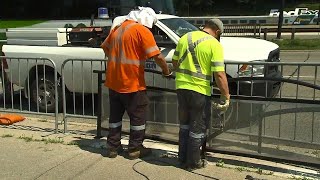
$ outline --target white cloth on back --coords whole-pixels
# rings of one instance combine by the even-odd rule
[[[137,22],[149,28],[152,28],[155,23],[156,25],[157,20],[155,11],[151,8],[147,7],[139,7],[139,10],[134,10],[129,13],[126,18],[128,20],[132,20]]]

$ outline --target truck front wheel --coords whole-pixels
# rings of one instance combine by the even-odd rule
[[[56,97],[58,97],[58,112],[60,108],[61,110],[62,100],[62,90],[61,85],[57,84],[57,90],[58,94],[56,96],[55,89],[55,83],[54,78],[52,75],[48,75],[44,76],[45,75],[39,75],[38,80],[39,81],[35,80],[32,82],[30,91],[31,99],[37,109],[41,112],[46,112],[50,113],[55,112],[56,101]]]

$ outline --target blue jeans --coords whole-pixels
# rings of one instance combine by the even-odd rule
[[[200,148],[204,141],[206,134],[206,130],[208,126],[210,120],[211,112],[211,104],[210,97],[190,90],[179,89],[177,90],[179,118],[180,123],[179,138],[179,152],[178,154],[180,163],[194,164],[200,162]]]

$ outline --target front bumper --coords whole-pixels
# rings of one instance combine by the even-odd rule
[[[252,81],[239,81],[239,95],[250,96],[270,97],[275,97],[279,92],[281,86],[281,82],[277,81],[258,80],[254,80]],[[280,71],[278,71],[269,74],[264,77],[268,78],[282,78],[282,75]]]

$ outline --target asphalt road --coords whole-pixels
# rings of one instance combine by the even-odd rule
[[[320,51],[307,50],[305,51],[286,51],[284,50],[280,52],[280,57],[282,62],[316,62],[320,63]]]

